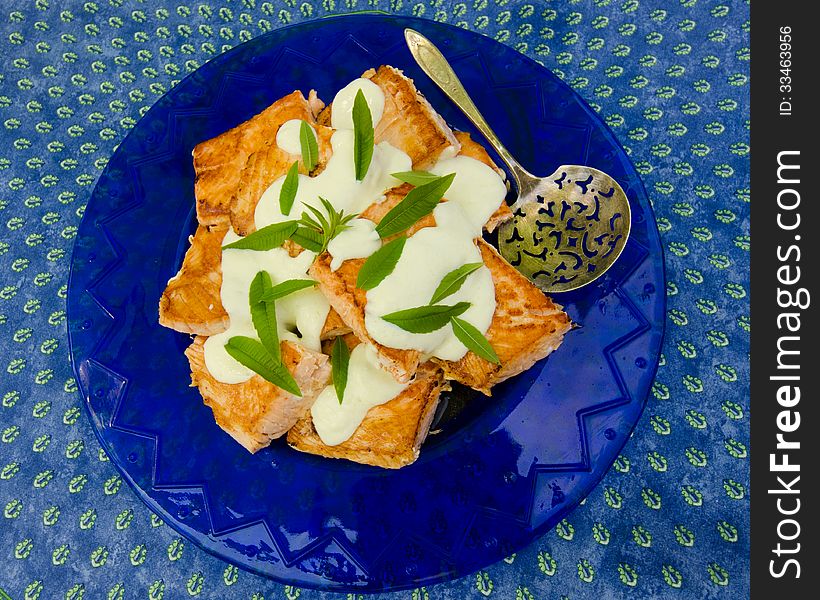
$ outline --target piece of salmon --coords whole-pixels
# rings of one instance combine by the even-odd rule
[[[404,75],[400,70],[383,64],[369,78],[381,88],[385,96],[385,103],[382,117],[375,129],[374,134],[377,142],[385,141],[409,155],[415,169],[421,170],[433,165],[447,148],[452,148],[453,155],[459,151],[460,145],[452,130],[416,88],[413,81]]]
[[[438,404],[441,392],[448,387],[441,370],[433,362],[426,362],[419,367],[407,388],[393,399],[384,404],[371,408],[360,425],[349,439],[335,446],[325,445],[316,431],[309,411],[288,432],[287,441],[290,446],[301,451],[326,457],[346,459],[359,463],[394,469],[400,468],[413,462],[419,457],[419,450],[427,435]]]
[[[331,368],[327,355],[306,349],[300,345],[285,341],[280,344],[283,363],[293,377],[302,392],[300,397],[285,391],[257,375],[240,384],[226,384],[216,381],[207,370],[204,359],[204,336],[197,336],[185,352],[191,368],[192,387],[198,387],[206,405],[211,408],[218,425],[249,451],[253,453],[269,445],[270,441],[283,435],[303,416],[329,380]]]
[[[319,288],[342,320],[359,340],[369,343],[376,348],[381,366],[390,373],[398,382],[409,382],[419,365],[420,352],[413,350],[401,350],[384,346],[376,342],[369,334],[365,326],[364,307],[366,303],[366,292],[355,286],[358,273],[366,259],[353,259],[346,261],[335,271],[330,269],[331,256],[326,252],[316,258],[308,273],[319,282]]]
[[[243,237],[256,231],[254,218],[256,207],[263,194],[274,181],[285,175],[294,162],[298,162],[300,174],[309,174],[297,155],[290,154],[277,146],[275,140],[249,155],[239,175],[236,192],[231,204],[230,221],[235,232]],[[328,128],[314,125],[319,149],[319,162],[313,172],[316,173],[323,168],[331,154],[330,138],[333,132]]]
[[[221,260],[221,244],[227,230],[227,225],[221,223],[210,228],[200,225],[190,240],[190,246],[186,252],[180,271],[170,280],[160,299],[159,306],[159,324],[184,333],[209,336],[225,331],[229,325],[229,318],[222,305],[220,293],[222,281]]]
[[[433,165],[445,149],[450,148],[453,156],[460,150],[459,141],[451,129],[416,88],[412,79],[407,78],[400,70],[384,64],[377,69],[369,69],[362,74],[362,78],[369,79],[380,87],[385,97],[385,102],[382,116],[374,131],[374,139],[377,144],[385,141],[409,155],[415,170],[423,170]],[[331,126],[332,103],[319,114],[318,121],[320,125]]]
[[[229,130],[196,146],[193,150],[193,162],[196,175],[195,190],[197,218],[201,225],[210,226],[236,221],[235,227],[247,228],[249,204],[254,204],[250,208],[251,222],[256,203],[266,187],[264,181],[271,181],[285,174],[290,165],[300,157],[289,154],[276,146],[276,135],[282,124],[291,119],[305,120],[317,130],[321,163],[325,162],[330,155],[329,132],[324,128],[316,127],[316,116],[325,105],[312,89],[306,100],[300,90],[283,97],[252,118]],[[248,165],[249,157],[259,154]]]

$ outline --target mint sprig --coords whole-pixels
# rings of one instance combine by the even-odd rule
[[[369,290],[374,288],[390,274],[394,269],[402,253],[407,238],[403,237],[399,237],[383,246],[368,258],[362,266],[357,277],[356,286],[363,290]]]
[[[318,247],[318,250],[310,249],[318,253],[324,252],[332,239],[349,227],[348,223],[357,216],[357,214],[345,215],[343,210],[337,211],[330,202],[324,198],[318,197],[326,212],[324,212],[310,205],[305,204],[305,208],[313,214],[304,211],[298,223],[298,227],[308,231],[295,232],[302,238],[310,238],[314,247]]]
[[[387,213],[376,226],[376,230],[382,239],[402,232],[433,211],[443,197],[455,177],[455,173],[436,178],[436,179],[412,189],[403,200]]]
[[[374,148],[374,132],[371,113],[363,93],[360,88],[356,94],[352,111],[352,117],[354,129],[354,164],[356,181],[364,180],[372,159]]]
[[[331,358],[332,380],[339,404],[342,404],[348,379],[350,352],[348,346],[341,336],[336,338],[331,351]]]
[[[302,161],[305,167],[308,172],[312,171],[316,166],[318,162],[318,145],[314,131],[310,124],[302,120],[300,127],[300,140]]]

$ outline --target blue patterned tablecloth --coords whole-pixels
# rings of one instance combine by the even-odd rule
[[[597,109],[631,154],[653,202],[666,254],[668,319],[664,356],[644,415],[611,472],[576,511],[531,547],[477,574],[436,587],[380,596],[413,599],[505,599],[653,597],[742,598],[749,594],[749,30],[749,2],[722,0],[465,1],[413,0],[62,0],[0,1],[0,358],[0,589],[15,600],[125,598],[344,598],[338,595],[283,586],[236,569],[188,544],[137,500],[102,452],[84,413],[68,360],[64,309],[72,241],[93,185],[113,150],[155,100],[189,72],[234,45],[282,25],[338,13],[374,9],[454,23],[498,39],[556,71]]]

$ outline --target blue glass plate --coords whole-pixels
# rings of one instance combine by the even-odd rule
[[[141,499],[183,535],[211,553],[244,568],[294,585],[343,591],[393,590],[436,583],[472,572],[510,555],[548,531],[590,492],[614,460],[639,418],[655,373],[663,333],[665,294],[662,252],[651,208],[637,173],[613,135],[588,106],[551,72],[504,46],[478,34],[429,21],[373,15],[357,15],[316,21],[279,30],[240,46],[200,68],[157,102],[116,150],[88,202],[73,253],[68,302],[68,321],[73,367],[94,428],[108,455]],[[436,108],[455,128],[473,131],[461,114],[417,68],[404,44],[402,32],[407,25],[421,31],[443,50],[479,107],[511,151],[534,173],[550,174],[559,164],[584,164],[606,171],[620,182],[632,204],[633,226],[629,244],[613,268],[594,285],[555,297],[582,328],[570,332],[560,350],[525,373],[494,388],[492,398],[454,392],[416,464],[395,472],[297,453],[280,440],[252,456],[218,428],[191,382],[183,351],[191,339],[157,325],[157,302],[168,279],[177,271],[194,225],[192,146],[244,121],[286,93],[314,88],[328,102],[342,86],[369,68],[387,63],[405,70]]]

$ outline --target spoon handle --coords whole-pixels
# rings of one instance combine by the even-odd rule
[[[534,178],[513,157],[498,138],[477,108],[448,62],[439,50],[432,42],[415,30],[408,28],[405,31],[405,38],[411,54],[422,69],[432,80],[461,110],[479,130],[507,165],[512,173],[517,185],[519,196],[524,195],[527,183]]]

